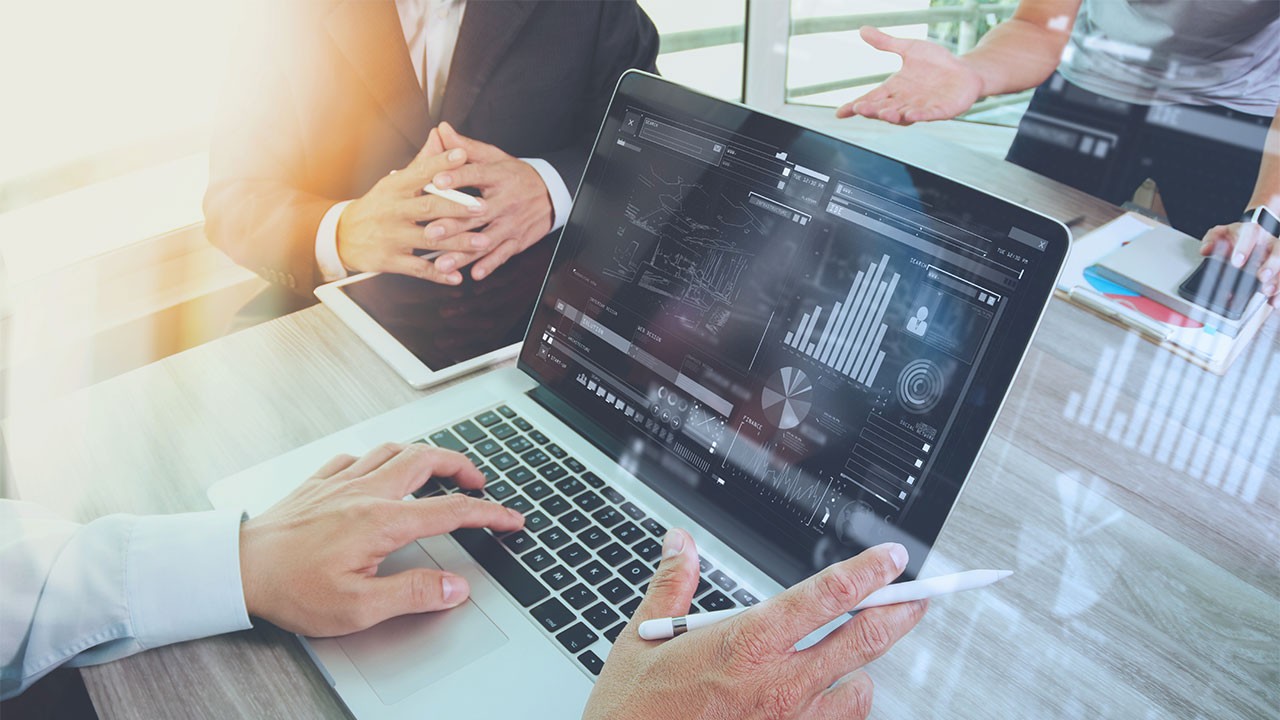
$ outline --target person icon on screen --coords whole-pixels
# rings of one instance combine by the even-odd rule
[[[914,316],[909,318],[906,326],[908,331],[920,337],[924,337],[926,333],[928,325],[927,319],[929,310],[926,306],[921,306],[916,312]]]

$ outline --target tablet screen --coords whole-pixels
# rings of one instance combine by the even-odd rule
[[[437,371],[488,353],[522,340],[549,263],[553,242],[544,239],[525,252],[514,257],[483,281],[475,282],[465,271],[463,284],[456,286],[446,286],[403,275],[385,273],[338,288],[427,367]]]

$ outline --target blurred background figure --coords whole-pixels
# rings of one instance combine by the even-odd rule
[[[959,57],[929,41],[895,38],[868,26],[861,35],[872,46],[902,57],[902,68],[881,85],[837,109],[839,117],[859,115],[899,124],[955,118],[981,98],[1037,88],[1005,159],[1119,205],[1136,197],[1176,228],[1230,254],[1234,265],[1256,267],[1265,293],[1276,298],[1280,261],[1273,224],[1242,221],[1242,212],[1264,207],[1280,216],[1280,3],[1273,0],[1022,0],[1012,18],[993,28],[973,50]]]

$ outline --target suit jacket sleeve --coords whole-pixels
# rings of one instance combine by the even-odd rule
[[[599,27],[596,34],[594,74],[587,97],[583,98],[584,111],[580,116],[586,119],[579,137],[571,146],[549,152],[541,156],[557,170],[571,193],[575,193],[582,176],[602,119],[619,78],[628,69],[638,69],[656,73],[656,58],[659,46],[659,35],[652,21],[635,2],[603,2]]]
[[[301,145],[293,107],[288,103],[292,93],[283,68],[282,51],[268,41],[268,28],[273,24],[264,18],[249,24],[242,47],[236,49],[211,144],[209,184],[204,198],[205,230],[209,240],[238,263],[250,269],[269,281],[304,294],[322,280],[315,259],[315,236],[323,214],[336,202],[348,198],[329,198],[308,192],[304,164],[307,153]]]

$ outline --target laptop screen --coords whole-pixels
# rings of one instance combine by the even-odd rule
[[[879,542],[900,541],[912,551],[907,577],[916,575],[960,491],[1039,320],[1065,256],[1069,236],[1059,223],[968,187],[810,130],[635,72],[624,77],[607,114],[522,350],[521,367],[541,382],[535,395],[628,469],[784,585]]]

